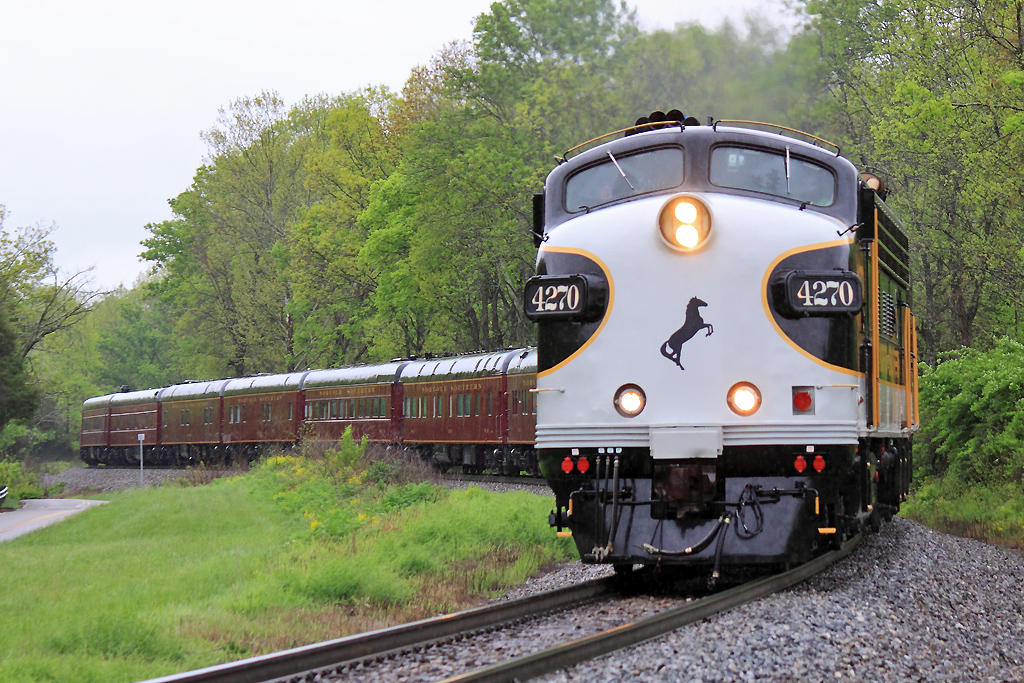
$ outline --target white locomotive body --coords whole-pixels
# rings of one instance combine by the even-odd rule
[[[557,495],[551,524],[572,533],[584,560],[617,565],[689,563],[777,563],[798,561],[896,509],[907,489],[916,397],[905,238],[882,200],[839,153],[796,137],[725,123],[703,126],[693,120],[665,122],[654,120],[559,164],[546,179],[542,212],[537,205],[538,274],[525,288],[526,313],[539,323],[536,444],[542,471]]]

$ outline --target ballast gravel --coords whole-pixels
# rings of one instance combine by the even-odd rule
[[[115,468],[101,467],[95,468],[77,467],[68,469],[58,474],[43,474],[40,481],[44,488],[51,489],[60,484],[65,484],[61,494],[66,496],[75,494],[105,492],[140,487],[140,472],[138,468]],[[188,477],[188,470],[182,469],[144,468],[142,472],[143,486],[158,486],[167,481]]]
[[[607,680],[678,681],[796,680],[923,681],[1024,681],[1024,555],[1015,551],[935,532],[898,516],[877,535],[870,535],[850,557],[800,585],[631,648],[540,678],[549,682]],[[565,642],[681,604],[683,597],[659,596],[616,598],[429,648],[390,659],[351,666],[316,680],[367,679],[405,681],[437,680]],[[533,578],[504,597],[521,597],[606,574],[607,568],[571,564]]]
[[[899,517],[869,538],[850,557],[800,585],[637,646],[541,679],[549,682],[634,679],[647,681],[822,680],[902,681],[1017,681],[1024,680],[1024,554],[968,539],[941,534]]]

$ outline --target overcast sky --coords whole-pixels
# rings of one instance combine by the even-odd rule
[[[385,85],[398,92],[414,66],[425,62],[448,41],[471,38],[473,18],[488,10],[491,0],[444,0],[437,2],[402,0],[293,0],[289,3],[266,0],[0,0],[0,202],[8,211],[5,227],[56,224],[57,262],[65,272],[93,268],[92,280],[97,289],[131,286],[148,265],[138,259],[145,224],[171,218],[167,200],[186,189],[207,151],[198,134],[214,125],[218,108],[241,96],[274,89],[291,105],[307,94],[339,94],[370,85]],[[740,23],[748,12],[757,10],[774,23],[782,23],[777,0],[720,0],[712,3],[687,0],[633,0],[642,27],[649,30],[696,20],[715,28],[726,16]]]

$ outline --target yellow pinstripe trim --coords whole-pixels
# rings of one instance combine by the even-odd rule
[[[880,294],[878,254],[878,212],[877,207],[874,211],[874,238],[871,245],[871,275],[872,299],[870,311],[871,339],[872,346],[871,359],[872,415],[872,426],[878,426],[880,419],[880,402],[878,398],[878,393],[880,376],[879,365],[880,340],[879,335],[879,298]]]
[[[918,372],[917,367],[918,349],[917,334],[916,317],[912,313],[911,329],[914,364],[912,369],[913,385],[914,412],[913,421],[914,426],[920,426],[919,407],[919,403]]]
[[[905,427],[909,428],[913,426],[912,386],[911,369],[912,365],[911,357],[912,353],[910,329],[911,321],[911,315],[909,307],[904,308],[903,325],[903,338],[904,356],[903,363],[904,367],[905,395]]]
[[[819,250],[832,247],[853,244],[855,239],[849,238],[807,245],[791,249],[777,256],[769,265],[763,277],[761,291],[763,309],[768,320],[779,335],[795,350],[808,359],[819,365],[831,370],[855,377],[864,377],[864,373],[828,363],[810,353],[791,339],[776,322],[770,308],[768,301],[768,288],[770,276],[780,262],[794,255],[800,253]]]
[[[537,377],[544,377],[565,366],[583,352],[588,346],[592,344],[602,331],[607,323],[613,308],[615,295],[614,281],[609,269],[603,261],[594,254],[580,249],[561,247],[541,247],[541,252],[576,254],[584,257],[594,262],[601,268],[608,282],[608,300],[605,314],[598,328],[582,346],[562,361],[553,367],[538,373]]]

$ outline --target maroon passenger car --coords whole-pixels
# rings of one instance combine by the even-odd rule
[[[221,435],[222,403],[221,393],[228,380],[214,380],[216,381],[187,383],[170,386],[160,392],[159,399],[162,406],[162,421],[161,444],[158,456],[161,461],[171,464],[187,465],[203,461],[211,461],[220,453]]]
[[[142,435],[147,463],[168,465],[255,459],[266,444],[293,444],[302,439],[336,442],[350,426],[355,438],[391,444],[417,452],[438,466],[460,465],[467,471],[537,472],[534,448],[536,353],[530,348],[499,352],[426,359],[398,360],[389,363],[180,384],[160,389],[120,393],[88,399],[83,405],[81,455],[86,464],[138,464],[138,435]]]
[[[302,386],[306,402],[304,415],[309,437],[319,441],[339,441],[347,427],[352,427],[354,439],[365,437],[372,442],[400,442],[402,424],[400,388],[396,378],[406,362],[396,361],[391,363],[309,371]]]
[[[415,448],[438,465],[461,465],[466,472],[477,472],[487,469],[518,473],[521,464],[515,459],[523,455],[522,449],[513,455],[510,420],[507,408],[509,391],[507,371],[512,363],[522,361],[523,349],[511,351],[412,361],[402,369],[400,380],[403,390],[403,440],[407,446]],[[531,425],[528,442],[532,446],[533,433]],[[524,433],[523,425],[515,424]]]

